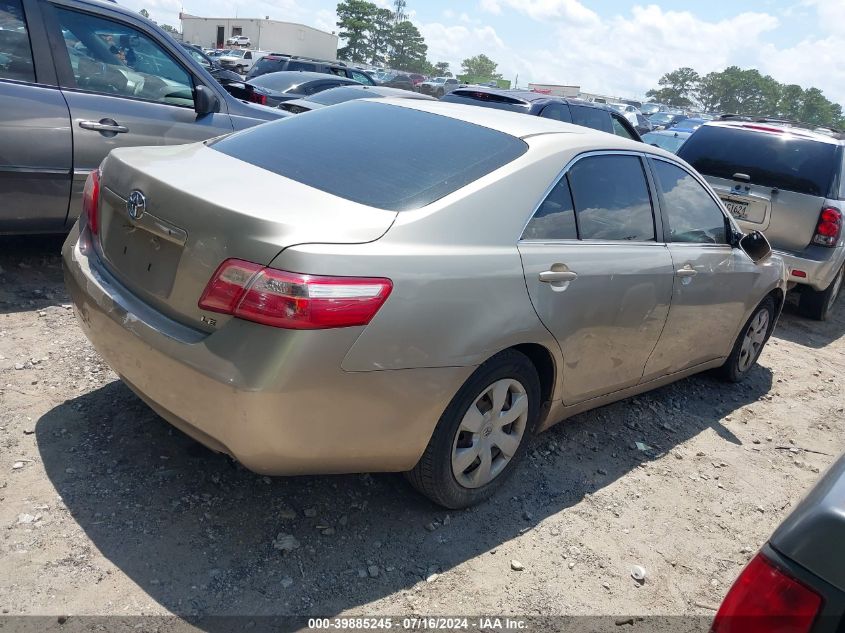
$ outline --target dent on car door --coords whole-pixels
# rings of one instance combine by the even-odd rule
[[[50,9],[51,36],[54,40],[54,50],[58,51],[56,62],[60,85],[70,110],[73,139],[73,184],[68,221],[73,222],[81,210],[81,192],[88,173],[97,167],[111,149],[126,146],[177,144],[198,141],[233,130],[228,114],[219,112],[200,116],[194,110],[193,88],[200,82],[152,32],[147,32],[141,23],[133,25],[117,16],[96,15],[57,5],[48,5]]]
[[[667,248],[656,239],[662,227],[655,220],[647,178],[639,155],[602,153],[580,157],[551,189],[530,220],[519,243],[529,294],[539,317],[559,342],[564,360],[562,376],[564,404],[569,405],[639,384],[647,361],[659,339],[668,313],[672,287],[672,261]]]
[[[652,158],[650,161],[663,214],[666,239],[675,271],[670,312],[662,336],[646,368],[644,378],[648,379],[672,373],[728,355],[754,298],[755,283],[760,274],[758,268],[744,252],[730,245],[730,225],[721,208],[704,186],[686,169],[662,159]]]
[[[3,106],[0,110],[0,232],[46,232],[62,230],[67,212],[72,162],[72,146],[68,107],[61,93],[55,85],[55,74],[36,3],[17,0],[0,0],[0,102]]]

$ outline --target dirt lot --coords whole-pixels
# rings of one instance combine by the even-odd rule
[[[422,499],[397,475],[363,475],[272,479],[258,476],[205,449],[166,424],[135,397],[99,359],[77,327],[63,287],[57,239],[0,239],[0,609],[7,614],[175,614],[185,617],[213,614],[612,614],[711,614],[742,566],[844,446],[842,376],[845,369],[845,301],[832,321],[821,325],[801,318],[789,306],[750,380],[742,385],[727,385],[705,375],[574,418],[537,438],[530,458],[494,500],[472,510],[449,514]],[[288,553],[274,548],[280,534],[293,535],[300,547]],[[632,565],[644,566],[647,576],[642,586],[631,578]],[[511,560],[521,561],[524,571],[512,571]]]

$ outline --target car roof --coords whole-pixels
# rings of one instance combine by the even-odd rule
[[[546,134],[567,134],[578,135],[579,142],[590,143],[589,136],[595,136],[597,144],[606,145],[608,135],[618,140],[620,149],[646,152],[647,146],[641,143],[594,129],[537,116],[527,116],[522,113],[438,100],[432,101],[388,98],[379,100],[380,103],[419,110],[464,121],[468,123],[490,128],[518,138],[523,138]]]
[[[326,73],[307,71],[300,71],[294,70],[292,71],[279,71],[271,73],[266,73],[253,79],[259,79],[270,76],[281,78],[291,78],[296,77],[303,81],[308,81],[334,79],[353,84],[359,83],[347,77]]]
[[[843,137],[842,133],[818,131],[801,127],[785,122],[744,120],[719,120],[705,122],[701,127],[717,127],[744,131],[749,133],[772,134],[784,134],[809,140],[837,145],[843,145]]]
[[[515,99],[520,99],[529,103],[542,100],[553,101],[575,105],[590,107],[603,110],[611,110],[610,106],[581,99],[576,98],[545,94],[527,90],[513,89],[503,89],[472,85],[459,88],[453,92],[459,94],[465,91],[478,92],[509,97]]]

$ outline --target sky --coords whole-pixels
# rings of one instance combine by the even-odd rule
[[[449,61],[453,73],[460,72],[460,61],[482,52],[495,61],[504,77],[524,87],[528,82],[578,85],[585,92],[641,99],[664,73],[686,65],[703,74],[733,65],[758,69],[779,81],[820,88],[829,99],[845,105],[845,0],[657,0],[649,3],[620,0],[407,0],[407,13],[427,40],[429,61]],[[336,0],[118,0],[134,10],[147,9],[155,21],[179,27],[178,11],[208,17],[262,17],[305,24],[329,31],[336,31]],[[391,6],[391,0],[374,0],[380,6]]]

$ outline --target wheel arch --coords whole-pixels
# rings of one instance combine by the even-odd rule
[[[553,353],[545,346],[538,343],[523,343],[514,345],[509,348],[521,353],[529,359],[536,369],[540,382],[542,411],[540,421],[540,426],[544,422],[555,390],[557,369]]]

